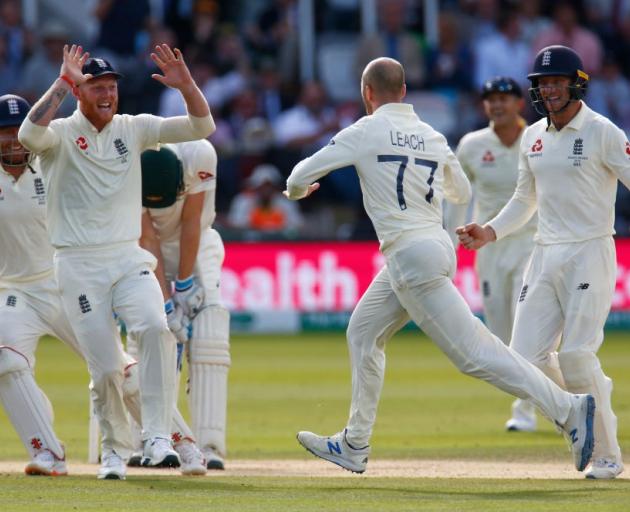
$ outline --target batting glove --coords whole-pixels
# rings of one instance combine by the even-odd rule
[[[173,300],[183,311],[186,316],[191,319],[198,313],[202,306],[205,296],[203,288],[196,284],[193,275],[185,279],[177,279],[175,283],[175,292],[173,296]]]
[[[172,299],[168,299],[164,305],[167,318],[168,327],[175,336],[179,344],[180,343],[184,343],[188,341],[188,329],[189,321],[188,317],[184,314],[182,309],[176,305],[174,303]]]

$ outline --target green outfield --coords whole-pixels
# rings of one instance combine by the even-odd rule
[[[510,510],[573,510],[580,507],[590,510],[630,510],[630,479],[609,482],[551,479],[366,478],[359,476],[347,478],[309,478],[224,476],[186,479],[179,476],[130,476],[126,482],[97,482],[94,476],[72,476],[60,479],[34,478],[4,473],[0,484],[1,510],[193,510],[206,509],[243,511],[314,510]],[[414,332],[398,335],[388,345],[388,370],[370,460],[391,459],[450,459],[511,462],[571,462],[566,444],[543,419],[538,434],[508,434],[502,431],[512,399],[482,382],[460,375],[447,360],[427,339]],[[295,433],[302,428],[331,434],[343,427],[347,414],[350,380],[345,341],[341,333],[290,336],[234,336],[232,340],[233,366],[230,373],[228,428],[229,459],[278,459],[313,460],[295,441]],[[37,369],[38,379],[55,406],[57,432],[65,443],[70,462],[87,460],[88,378],[83,365],[63,344],[47,338],[39,346]],[[620,442],[628,460],[630,453],[630,333],[609,333],[600,354],[604,368],[615,382],[613,400],[619,421]],[[0,411],[0,461],[25,460],[25,454],[4,413]],[[187,410],[182,391],[182,410]]]

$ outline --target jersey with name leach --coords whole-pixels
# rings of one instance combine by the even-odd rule
[[[559,131],[552,125],[548,126],[545,118],[527,128],[522,139],[519,169],[519,179],[516,196],[526,203],[536,203],[538,208],[538,230],[536,240],[543,244],[578,242],[614,234],[614,220],[617,179],[621,180],[626,186],[630,186],[630,145],[624,133],[609,120],[582,103],[577,115]]]
[[[467,202],[470,198],[470,185],[458,161],[448,145],[444,136],[419,119],[411,105],[402,103],[387,103],[337,134],[327,146],[297,165],[287,183],[292,198],[303,192],[306,185],[332,171],[353,166],[359,176],[365,209],[372,221],[383,250],[390,245],[405,231],[442,228],[442,201],[445,196],[453,202]]]
[[[48,197],[48,222],[51,242],[56,247],[70,247],[93,246],[139,240],[141,229],[141,173],[140,156],[142,151],[158,143],[162,118],[146,114],[134,116],[126,115],[115,115],[110,123],[99,132],[77,108],[71,117],[53,120],[49,125],[55,135],[55,144],[40,154],[41,166],[47,183]]]
[[[0,166],[0,287],[7,286],[11,283],[32,281],[52,272],[53,249],[49,242],[46,227],[46,192],[44,182],[36,158],[17,180]]]
[[[520,133],[516,141],[510,146],[506,146],[499,138],[491,125],[485,128],[466,134],[461,140],[456,150],[456,154],[473,187],[474,195],[473,220],[482,225],[497,215],[513,195],[517,185],[520,145],[524,129]],[[535,215],[526,225],[512,235],[519,235],[529,233],[533,237],[536,230],[537,220]]]
[[[205,192],[202,214],[200,222],[202,230],[212,226],[216,215],[215,205],[217,162],[217,154],[211,143],[205,139],[174,144],[167,144],[163,146],[174,151],[182,163],[184,188],[174,204],[165,208],[152,208],[148,209],[154,227],[162,242],[179,241],[181,232],[181,220],[184,203],[187,196],[198,193]]]

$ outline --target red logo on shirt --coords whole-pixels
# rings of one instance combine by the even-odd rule
[[[630,142],[627,141],[625,144],[625,150],[626,154],[630,155]]]
[[[198,175],[199,177],[202,181],[206,181],[212,178],[213,178],[213,174],[209,172],[205,171],[198,171]]]
[[[482,161],[487,163],[494,162],[495,158],[490,150],[487,150],[483,156],[482,159]]]
[[[83,136],[80,136],[74,141],[81,150],[85,150],[88,148],[88,144],[86,140]]]
[[[531,149],[532,152],[538,152],[542,151],[543,147],[542,141],[541,139],[537,139],[535,143],[533,145]]]

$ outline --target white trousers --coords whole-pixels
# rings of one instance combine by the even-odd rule
[[[463,373],[482,379],[499,388],[520,398],[530,398],[551,419],[565,424],[570,408],[570,395],[561,389],[534,366],[492,334],[473,314],[451,280],[456,266],[455,255],[448,234],[443,234],[414,242],[386,256],[386,265],[374,279],[353,313],[348,328],[348,340],[352,370],[352,399],[347,436],[350,443],[357,446],[369,444],[383,381],[385,365],[385,345],[388,339],[405,324],[409,317],[425,332]]]
[[[133,242],[95,248],[74,248],[57,250],[54,259],[55,270],[64,307],[86,359],[92,380],[92,397],[103,437],[102,442],[103,450],[114,450],[125,458],[131,450],[129,430],[122,393],[124,358],[122,347],[118,340],[117,327],[113,317],[113,311],[118,314],[139,343],[140,358],[139,362],[143,439],[155,437],[169,438],[174,397],[175,369],[175,340],[168,328],[159,284],[152,271],[155,266],[155,258]]]
[[[515,315],[516,306],[522,286],[524,273],[534,247],[530,232],[525,235],[509,237],[487,245],[478,251],[476,258],[476,267],[482,296],[485,321],[491,332],[501,339],[504,343],[509,344]]]
[[[616,281],[616,258],[614,241],[610,236],[578,243],[546,245],[537,245],[533,251],[531,261],[524,277],[524,283],[517,307],[511,345],[513,349],[538,366],[545,366],[549,352],[557,351],[561,372],[568,390],[572,392],[591,393],[595,397],[596,405],[594,428],[595,442],[593,458],[621,459],[621,454],[616,436],[617,419],[611,408],[612,381],[603,373],[596,354],[603,341],[604,335],[603,328],[610,309]]]

